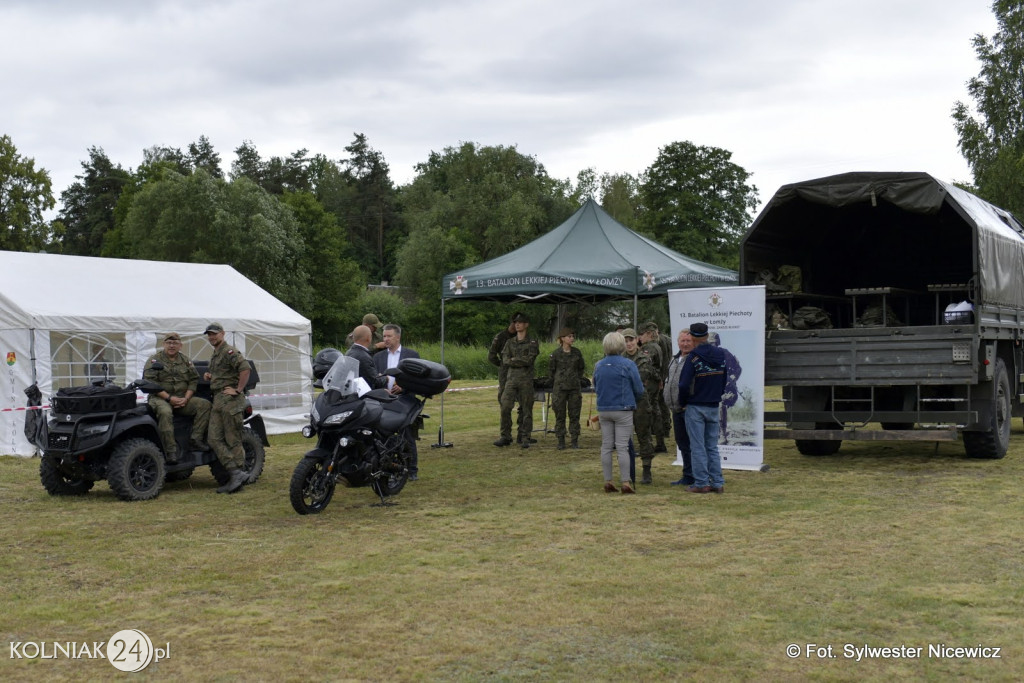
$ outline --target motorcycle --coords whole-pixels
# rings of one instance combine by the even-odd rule
[[[406,359],[384,373],[394,378],[402,393],[394,396],[385,389],[371,389],[359,375],[359,362],[332,349],[320,352],[314,364],[314,376],[322,374],[324,352],[332,352],[337,356],[327,371],[317,378],[324,390],[313,402],[309,423],[301,431],[306,438],[317,437],[317,446],[305,454],[296,466],[290,482],[290,501],[296,512],[302,515],[320,513],[328,506],[339,484],[346,487],[371,487],[385,505],[403,489],[408,479],[414,441],[417,437],[426,400],[444,391],[452,379],[445,365],[421,359]]]

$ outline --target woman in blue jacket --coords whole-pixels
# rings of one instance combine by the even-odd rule
[[[633,413],[644,390],[636,364],[622,355],[626,348],[625,338],[619,332],[610,332],[603,338],[603,349],[606,355],[595,366],[593,376],[602,435],[601,458],[605,482],[604,489],[608,493],[618,491],[612,481],[612,450],[617,450],[622,494],[632,494],[634,490],[630,476],[630,462],[628,443],[633,431]]]

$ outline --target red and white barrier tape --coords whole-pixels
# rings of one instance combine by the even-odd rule
[[[41,406],[29,406],[0,409],[0,413],[40,410],[48,410],[52,407],[46,404]],[[307,396],[307,393],[294,392],[289,393],[248,394],[249,398],[278,397]],[[458,392],[492,389],[497,389],[499,385],[489,385],[485,386],[454,388],[447,389],[447,393]],[[145,402],[147,398],[141,397],[138,402]]]

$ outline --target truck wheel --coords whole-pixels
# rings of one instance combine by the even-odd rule
[[[243,469],[247,472],[248,477],[245,483],[249,484],[255,482],[263,472],[265,458],[265,452],[259,436],[252,430],[248,428],[243,428],[241,434],[241,441],[244,453],[244,464]],[[222,486],[230,480],[230,473],[216,457],[210,464],[211,472],[218,484]]]
[[[72,479],[63,474],[54,460],[44,456],[40,463],[40,477],[42,484],[49,494],[55,496],[61,496],[84,495],[94,486],[94,481],[83,479]]]
[[[807,456],[825,456],[832,455],[838,452],[842,444],[841,440],[798,440],[795,441],[798,452]],[[815,427],[818,429],[828,429],[828,425],[819,424]]]
[[[147,500],[157,497],[164,483],[166,474],[163,453],[157,445],[145,438],[132,438],[119,443],[114,449],[110,457],[107,468],[107,477],[110,487],[120,499],[131,501]]]
[[[795,442],[798,452],[807,456],[825,456],[832,455],[839,451],[841,445],[841,441],[833,440],[796,440]]]
[[[1004,457],[1009,447],[1011,419],[1011,398],[1009,378],[1004,361],[997,358],[991,389],[991,408],[986,420],[986,428],[982,431],[964,431],[963,436],[966,455],[973,458],[1000,459]]]

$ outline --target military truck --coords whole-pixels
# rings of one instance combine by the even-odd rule
[[[922,173],[867,172],[838,175],[782,186],[766,205],[741,240],[741,284],[765,284],[769,325],[765,353],[765,383],[782,387],[781,409],[765,408],[766,438],[794,439],[799,452],[808,455],[836,454],[844,440],[962,440],[968,457],[1003,458],[1009,446],[1011,417],[1023,415],[1024,365],[1024,226],[1012,215],[951,184]]]

